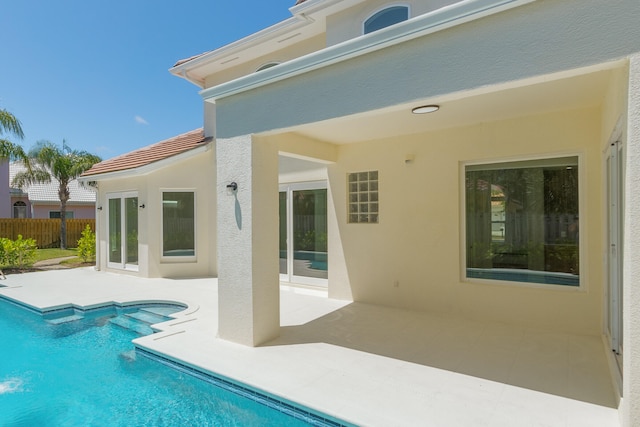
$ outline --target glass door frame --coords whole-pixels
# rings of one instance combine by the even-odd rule
[[[107,201],[106,205],[107,209],[106,218],[107,254],[106,259],[108,268],[132,271],[139,271],[139,241],[137,242],[138,248],[138,263],[134,264],[128,263],[127,244],[127,231],[126,200],[133,198],[138,199],[138,191],[129,191],[127,192],[111,193],[107,194]],[[110,205],[110,200],[120,200],[120,237],[120,246],[121,262],[118,263],[110,261],[111,246],[110,223],[111,210]],[[138,229],[138,237],[139,235],[139,220],[137,200],[136,203],[136,210]]]
[[[295,275],[293,263],[294,261],[294,246],[292,236],[294,235],[293,195],[295,191],[328,189],[327,181],[311,181],[307,182],[302,182],[282,184],[279,185],[279,193],[286,193],[286,250],[287,254],[286,261],[286,273],[280,273],[280,281],[288,283],[308,285],[324,287],[328,287],[328,279],[310,277],[306,276]]]
[[[623,273],[623,252],[623,221],[624,185],[622,145],[618,140],[609,145],[606,155],[607,207],[608,237],[607,259],[608,273],[606,332],[607,332],[611,349],[615,355],[618,367],[622,373],[623,333]]]

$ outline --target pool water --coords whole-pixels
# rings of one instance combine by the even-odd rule
[[[42,316],[0,299],[0,426],[12,427],[83,426],[304,426],[310,424],[248,399],[136,353],[132,340],[140,336],[136,333],[110,322],[114,313],[98,314],[68,323],[56,324],[45,321]]]

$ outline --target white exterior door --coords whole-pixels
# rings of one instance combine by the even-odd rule
[[[127,193],[116,193],[108,195],[107,212],[108,257],[107,262],[108,267],[113,268],[138,271],[138,197],[136,192],[129,192]]]

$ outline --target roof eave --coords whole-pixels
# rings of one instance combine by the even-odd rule
[[[296,30],[303,26],[310,25],[311,21],[300,15],[296,15],[267,28],[224,46],[220,48],[203,54],[183,63],[170,68],[169,72],[179,77],[187,78],[188,73],[204,65],[230,57],[237,53],[271,40]],[[201,81],[193,78],[191,80]]]
[[[270,84],[389,47],[414,39],[517,7],[538,0],[466,0],[411,19],[369,34],[365,36],[356,38],[292,60],[262,72],[246,76],[199,91],[204,100],[213,101]],[[314,4],[315,0],[309,0],[310,5]],[[298,6],[305,6],[306,2]]]
[[[366,0],[308,0],[289,9],[293,16],[255,33],[217,49],[196,56],[170,68],[170,73],[187,80],[204,89],[205,83],[204,77],[197,74],[197,69],[216,62],[225,63],[225,61],[234,61],[234,56],[249,49],[268,44],[279,38],[285,40],[299,32],[304,28],[312,25],[325,18],[331,13],[348,8]],[[264,49],[260,52],[264,55]]]
[[[156,170],[190,158],[207,151],[210,149],[214,141],[211,140],[201,145],[185,151],[170,157],[163,159],[134,168],[125,169],[117,171],[87,175],[83,175],[77,179],[81,184],[86,184],[93,181],[102,181],[141,176],[147,175]]]

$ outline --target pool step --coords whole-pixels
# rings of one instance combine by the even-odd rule
[[[142,322],[131,317],[127,316],[117,316],[110,319],[109,322],[120,327],[131,330],[141,335],[151,335],[155,331],[150,327],[148,323]]]
[[[150,325],[163,322],[170,320],[170,318],[152,313],[140,310],[135,312],[130,313],[126,313],[125,316],[135,319]]]
[[[161,316],[168,317],[172,314],[183,310],[185,309],[181,307],[167,306],[157,306],[153,307],[145,307],[138,310],[141,312],[149,312]]]
[[[51,324],[58,325],[75,321],[80,320],[84,318],[84,316],[77,314],[72,315],[58,318],[56,318],[47,320],[47,322]]]

